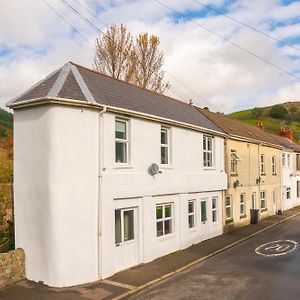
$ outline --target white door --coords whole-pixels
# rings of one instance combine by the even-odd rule
[[[273,213],[276,214],[277,210],[277,206],[276,193],[276,189],[274,189],[273,192]]]
[[[208,209],[209,205],[208,200],[208,198],[203,198],[205,199],[201,199],[200,204],[200,226],[201,230],[202,240],[208,239],[209,237],[209,226]]]
[[[137,265],[139,262],[138,234],[137,217],[137,208],[129,208],[125,209],[115,209],[115,245],[116,269],[119,271]]]

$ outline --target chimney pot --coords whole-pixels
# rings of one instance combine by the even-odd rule
[[[287,138],[291,140],[292,140],[292,130],[290,128],[286,127],[281,127],[280,136]]]
[[[262,130],[264,130],[264,125],[262,121],[257,121],[256,124],[256,126]]]

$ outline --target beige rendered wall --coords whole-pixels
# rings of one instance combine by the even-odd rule
[[[255,208],[260,209],[260,191],[266,191],[266,209],[260,211],[261,220],[262,219],[274,214],[277,210],[281,208],[281,150],[274,148],[253,143],[231,139],[227,139],[226,142],[225,168],[228,176],[228,188],[224,196],[231,195],[232,199],[232,219],[226,219],[225,202],[224,198],[224,204],[223,223],[226,231],[232,227],[238,227],[246,225],[250,223],[250,210],[252,207],[252,195],[255,195]],[[237,164],[237,175],[231,174],[231,155],[232,151],[235,151],[241,159]],[[245,193],[245,216],[240,216],[240,195]],[[259,160],[262,153],[265,157],[265,175],[260,176],[260,167]],[[272,174],[272,156],[276,156],[276,175]],[[238,180],[240,184],[234,188],[234,182]],[[275,201],[273,201],[273,190],[275,195]],[[260,177],[261,181],[257,182]]]

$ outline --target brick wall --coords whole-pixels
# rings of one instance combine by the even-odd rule
[[[21,249],[17,249],[9,252],[0,254],[0,288],[13,283],[17,281],[25,278],[25,255],[23,250]]]

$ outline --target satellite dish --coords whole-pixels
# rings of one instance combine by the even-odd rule
[[[158,164],[154,163],[153,162],[149,168],[149,171],[150,175],[154,176],[155,175],[159,173],[161,173],[161,170],[160,172]]]

